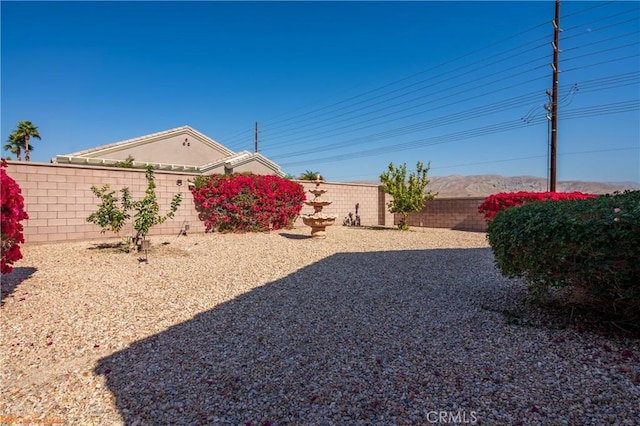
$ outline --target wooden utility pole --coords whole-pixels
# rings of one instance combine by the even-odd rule
[[[554,29],[554,41],[552,42],[553,52],[553,63],[551,64],[553,71],[553,76],[550,111],[551,130],[550,141],[550,181],[549,188],[550,192],[556,192],[557,175],[556,168],[557,146],[558,102],[559,59],[559,53],[560,17],[560,0],[555,0],[555,18],[552,22]]]
[[[258,122],[255,122],[255,126],[254,143],[254,152],[257,153],[258,151],[258,135],[259,131],[258,130]]]

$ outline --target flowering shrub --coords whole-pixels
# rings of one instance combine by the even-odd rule
[[[519,206],[529,202],[571,200],[592,198],[596,198],[597,195],[581,193],[581,192],[562,193],[556,192],[526,192],[525,191],[510,193],[499,193],[491,195],[479,206],[478,211],[484,215],[487,222],[491,221],[495,216],[499,212],[515,206]]]
[[[533,294],[543,295],[551,288],[566,288],[574,301],[640,326],[640,230],[640,191],[626,191],[588,199],[563,201],[551,203],[528,203],[517,209],[508,209],[499,213],[489,223],[487,236],[493,252],[496,265],[503,275],[510,277],[521,277],[528,281]]]
[[[24,242],[23,227],[20,221],[28,219],[28,215],[24,209],[24,200],[19,185],[5,171],[7,164],[4,159],[0,159],[0,166],[1,220],[0,226],[1,242],[1,255],[0,272],[3,274],[10,273],[13,269],[12,264],[21,259],[22,255],[19,244]]]
[[[214,175],[197,177],[191,190],[200,219],[204,222],[206,231],[216,230],[224,232],[245,231],[266,231],[271,229],[291,228],[301,209],[305,196],[302,186],[287,179],[269,175],[237,174],[229,175]]]

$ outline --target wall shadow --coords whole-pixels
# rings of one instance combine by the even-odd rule
[[[31,275],[37,271],[37,268],[31,267],[15,267],[11,273],[2,275],[1,277],[0,292],[0,306],[4,305],[5,298],[10,297],[21,282],[22,283],[25,279],[28,279]]]
[[[356,253],[338,253],[196,316],[100,360],[93,372],[104,376],[125,424],[248,424],[257,425],[350,423],[350,419],[368,419],[369,424],[389,424],[384,420],[402,414],[398,407],[388,406],[387,400],[395,400],[403,410],[422,409],[421,399],[431,383],[441,382],[437,365],[424,365],[422,354],[433,333],[443,333],[442,320],[432,326],[434,316],[452,318],[452,330],[459,321],[474,322],[466,319],[449,315],[453,297],[459,305],[478,298],[478,292],[464,282],[496,279],[489,273],[483,278],[481,270],[492,270],[493,259],[489,248],[475,249],[445,249]],[[460,278],[460,270],[476,267],[480,272],[470,278]],[[444,354],[452,348],[438,348]],[[441,364],[449,362],[444,355]]]

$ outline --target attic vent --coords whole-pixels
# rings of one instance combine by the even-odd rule
[[[184,146],[190,146],[190,141],[189,143],[188,138],[185,138],[184,142],[181,144]]]

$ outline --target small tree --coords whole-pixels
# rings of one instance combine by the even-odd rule
[[[93,213],[87,218],[87,222],[93,223],[101,227],[103,232],[108,230],[116,234],[120,232],[127,220],[131,218],[130,210],[135,211],[133,223],[134,235],[127,239],[130,246],[137,246],[154,225],[160,224],[173,217],[182,200],[181,194],[176,194],[171,201],[169,212],[162,217],[159,213],[160,209],[155,192],[156,185],[152,166],[148,166],[145,175],[148,185],[143,200],[132,202],[129,187],[121,188],[120,208],[114,191],[110,190],[109,185],[105,185],[100,189],[94,186],[90,187],[92,191],[101,201],[97,211]]]
[[[130,217],[129,211],[133,208],[130,191],[127,187],[121,189],[120,207],[118,207],[118,198],[115,196],[116,192],[111,190],[109,185],[105,184],[101,189],[94,186],[91,187],[91,191],[101,200],[97,211],[93,213],[87,218],[87,222],[95,224],[101,227],[103,233],[108,230],[118,235],[126,222]]]
[[[409,213],[421,211],[427,201],[433,200],[437,194],[430,191],[425,192],[425,187],[431,182],[427,179],[427,175],[430,168],[430,162],[425,168],[422,163],[418,160],[416,173],[411,172],[407,181],[406,176],[407,172],[406,167],[406,163],[397,168],[391,162],[388,167],[388,171],[380,175],[380,180],[383,184],[382,188],[383,192],[390,194],[393,198],[387,205],[390,213],[400,213],[403,217],[398,225],[399,229],[408,230],[407,218]]]
[[[134,243],[138,243],[140,239],[144,238],[153,226],[164,223],[168,219],[173,217],[181,202],[181,194],[176,194],[171,201],[169,212],[162,217],[159,213],[160,209],[155,192],[156,187],[153,174],[153,166],[148,166],[146,170],[145,176],[148,182],[148,186],[145,192],[145,197],[141,200],[134,203],[134,209],[137,210],[134,216],[134,222],[133,227],[136,232],[134,239]]]

